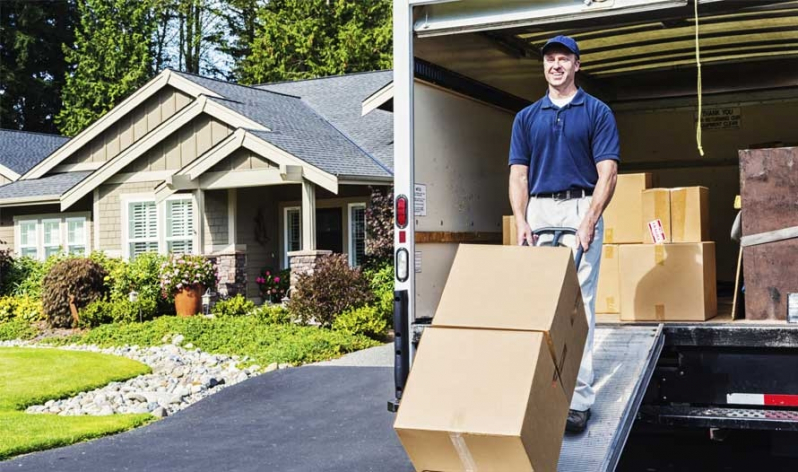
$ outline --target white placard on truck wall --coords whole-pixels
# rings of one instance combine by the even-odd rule
[[[425,184],[414,184],[414,212],[415,216],[427,216],[427,189]]]

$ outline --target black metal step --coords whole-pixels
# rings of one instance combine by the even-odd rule
[[[789,431],[798,431],[798,410],[776,409],[754,409],[711,407],[644,405],[639,412],[639,419],[644,422],[669,426],[684,427],[762,430]]]

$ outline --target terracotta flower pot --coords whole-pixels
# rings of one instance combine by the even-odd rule
[[[175,294],[175,306],[177,315],[181,317],[186,317],[193,316],[200,312],[202,304],[202,296],[203,290],[201,285],[191,285],[193,286],[183,288]]]

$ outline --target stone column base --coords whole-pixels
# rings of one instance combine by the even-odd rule
[[[309,251],[294,251],[287,254],[290,262],[289,266],[291,270],[290,281],[291,288],[294,288],[300,274],[312,274],[315,270],[317,264],[320,259],[333,253],[329,250],[311,250]]]
[[[226,290],[227,292],[227,297],[233,297],[238,294],[240,294],[246,297],[247,278],[246,271],[246,253],[240,252],[234,253],[224,253],[205,256],[216,264],[218,276],[216,294],[218,295]]]

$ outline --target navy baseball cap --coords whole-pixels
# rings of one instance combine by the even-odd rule
[[[549,47],[553,45],[560,45],[564,47],[569,50],[579,58],[580,54],[579,49],[577,43],[573,38],[566,36],[562,35],[558,35],[548,40],[542,48],[541,51],[544,54]]]

